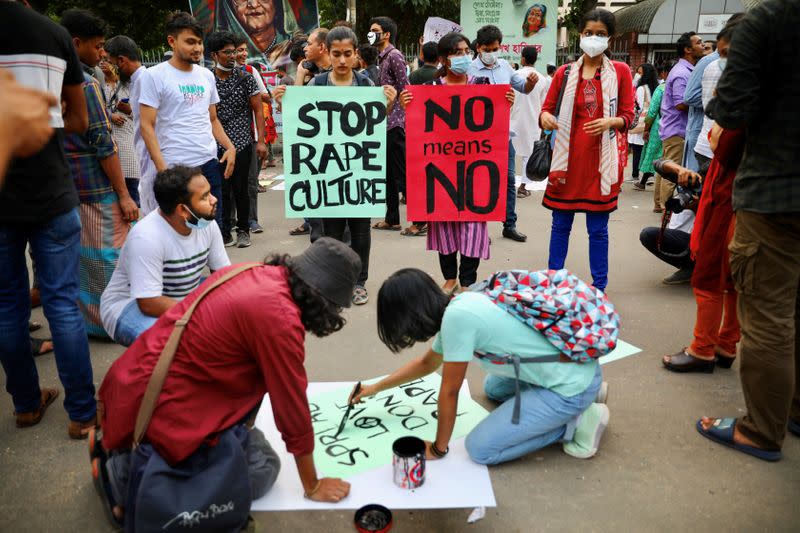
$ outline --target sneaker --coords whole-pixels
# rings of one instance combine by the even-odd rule
[[[264,233],[264,228],[257,222],[253,221],[251,222],[250,223],[250,232],[253,233]]]
[[[365,287],[360,285],[357,285],[354,290],[352,297],[352,301],[354,305],[365,305],[368,301],[368,293]]]
[[[603,433],[609,422],[610,414],[608,407],[604,404],[592,403],[581,415],[572,441],[563,443],[563,448],[564,452],[571,456],[582,459],[587,459],[592,457],[597,453]]]
[[[595,399],[595,403],[602,404],[606,404],[608,396],[608,382],[603,381]]]
[[[225,247],[231,247],[235,245],[236,244],[230,232],[223,232],[223,242]]]
[[[671,275],[663,279],[661,283],[668,285],[675,285],[686,284],[690,282],[692,277],[693,269],[691,268],[682,268]]]
[[[245,231],[238,231],[237,233],[236,246],[239,248],[245,248],[251,246],[251,243],[249,233]]]

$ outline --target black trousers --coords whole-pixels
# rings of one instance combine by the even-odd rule
[[[659,227],[645,227],[640,234],[640,241],[645,248],[658,258],[667,263],[679,269],[689,268],[693,268],[694,262],[691,258],[689,248],[690,238],[690,234],[680,230],[668,229],[665,230],[660,251],[658,245]]]
[[[361,260],[361,271],[358,278],[358,285],[364,285],[368,278],[369,261],[371,242],[371,220],[368,218],[328,218],[322,219],[324,235],[333,238],[345,243],[345,231],[349,227],[350,235],[350,246],[359,256]]]
[[[404,186],[406,176],[405,153],[405,130],[401,127],[397,127],[387,131],[387,162],[386,166],[387,182],[386,202],[387,206],[385,221],[387,224],[394,225],[400,224],[399,206],[399,192]]]
[[[233,173],[228,179],[223,179],[222,185],[223,195],[222,205],[223,209],[223,235],[230,233],[233,223],[233,211],[235,207],[237,231],[249,232],[249,216],[250,210],[249,179],[252,159],[254,152],[252,144],[241,150],[237,151],[235,165]],[[225,167],[221,165],[223,172]]]
[[[636,180],[639,176],[639,167],[641,156],[643,149],[643,145],[639,145],[630,143],[630,146],[632,154],[632,178]]]
[[[439,252],[439,261],[442,274],[446,280],[458,278],[459,282],[462,287],[468,287],[476,282],[477,278],[477,273],[480,263],[480,258],[467,257],[461,254],[461,261],[459,266],[458,259],[458,252],[454,252],[446,255]]]

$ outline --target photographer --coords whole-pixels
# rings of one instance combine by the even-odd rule
[[[701,168],[701,175],[668,160],[657,160],[653,164],[659,175],[681,187],[678,193],[666,202],[667,210],[661,227],[645,227],[640,234],[640,241],[645,248],[661,260],[677,268],[676,272],[662,280],[663,284],[674,285],[689,283],[696,263],[690,253],[689,245],[695,221],[695,214],[701,186],[700,181],[705,169]]]

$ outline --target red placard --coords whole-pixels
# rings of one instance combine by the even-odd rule
[[[510,85],[420,85],[406,87],[414,96],[406,110],[406,145],[407,219],[412,221],[505,221],[510,110],[510,105],[505,96]]]

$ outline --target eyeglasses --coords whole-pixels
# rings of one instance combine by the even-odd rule
[[[252,2],[254,5],[257,4],[261,3],[262,5],[267,3],[270,0],[233,0],[233,4],[237,7],[241,7]]]
[[[237,50],[221,50],[216,52],[218,55],[222,55],[229,56],[233,55],[237,53]]]

